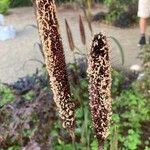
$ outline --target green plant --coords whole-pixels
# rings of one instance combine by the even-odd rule
[[[141,61],[142,59],[142,63],[143,71],[142,69],[143,76],[140,78],[139,79],[136,83],[135,86],[138,88],[139,92],[143,93],[148,102],[149,105],[150,100],[149,102],[150,98],[150,44],[148,44],[144,46],[141,51],[140,56]]]
[[[112,83],[113,86],[117,85],[115,91],[119,90],[120,92],[116,94],[114,92],[113,105],[113,110],[112,121],[110,130],[110,134],[107,141],[106,141],[104,146],[104,150],[135,150],[139,149],[139,145],[143,145],[144,148],[144,141],[141,141],[141,137],[145,136],[144,135],[141,128],[142,126],[142,122],[149,119],[148,116],[148,108],[146,102],[146,101],[142,95],[131,87],[125,90],[123,90],[122,86],[123,82],[123,78],[124,78],[120,72],[113,69],[112,74],[113,78]],[[76,118],[77,126],[75,132],[77,137],[76,140],[76,146],[80,149],[78,150],[83,149],[97,150],[98,149],[98,145],[96,140],[93,134],[91,126],[91,116],[85,114],[89,114],[88,101],[87,102],[88,97],[87,86],[88,88],[88,83],[86,79],[87,78],[80,78],[79,76],[78,80],[79,78],[78,84],[72,80],[71,85],[71,89],[74,97],[72,98],[76,100],[77,109],[75,114]],[[54,141],[53,145],[57,145],[59,150],[63,147],[58,141]],[[79,75],[79,68],[77,65],[75,70],[72,66],[71,68],[75,71],[77,71],[77,75]],[[85,120],[86,116],[88,116],[89,117]],[[117,82],[117,84],[114,84],[114,82]],[[69,142],[65,142],[67,145],[68,143]],[[119,82],[118,80],[120,77]],[[63,143],[65,146],[64,141]],[[57,146],[56,149],[57,150]]]
[[[124,149],[135,150],[137,149],[137,145],[140,145],[141,143],[140,138],[140,134],[136,131],[132,130],[134,129],[129,129],[128,131],[128,135],[125,140],[124,143]]]
[[[14,97],[13,93],[11,89],[5,86],[0,85],[0,106],[2,106],[8,103],[12,103],[14,99]]]
[[[114,125],[114,129],[112,130],[110,144],[110,150],[118,150],[118,132],[116,127]]]
[[[24,98],[23,99],[23,95],[17,95],[17,99],[14,95],[14,103],[9,103],[0,108],[0,138],[0,149],[2,148],[5,150],[8,148],[21,147],[25,145],[26,146],[30,141],[30,139],[33,139],[38,142],[39,145],[44,143],[45,142],[48,141],[49,133],[52,127],[53,123],[53,121],[57,119],[55,112],[55,106],[51,98],[50,93],[46,92],[42,87],[42,89],[38,89],[39,95],[34,91],[36,93],[37,97],[29,101]],[[36,87],[37,85],[38,84],[34,85]],[[47,146],[49,143],[47,142]],[[40,134],[43,133],[45,134]]]
[[[5,141],[0,144],[4,150],[13,145],[22,146],[22,142],[25,143],[29,141],[28,137],[38,141],[38,144],[41,145],[47,141],[50,136],[52,147],[55,150],[69,149],[74,146],[72,146],[72,141],[70,137],[66,131],[62,129],[61,122],[58,118],[58,116],[55,112],[55,105],[50,106],[50,102],[53,102],[47,89],[49,88],[48,83],[48,78],[46,81],[47,85],[43,79],[46,76],[44,70],[41,77],[37,76],[39,80],[36,80],[34,87],[30,89],[27,93],[23,93],[20,98],[19,94],[19,101],[13,98],[12,99],[12,104],[6,102],[4,106],[0,110],[0,121],[1,119],[0,130],[1,130],[0,137],[4,137]],[[147,129],[149,124],[148,120],[149,120],[148,114],[149,112],[147,101],[140,93],[133,89],[131,85],[127,89],[123,89],[121,84],[124,84],[123,78],[127,78],[126,74],[122,75],[121,71],[113,69],[112,72],[113,81],[112,79],[113,101],[113,112],[111,125],[110,129],[110,133],[104,146],[104,150],[113,150],[119,148],[116,150],[149,150],[148,133]],[[69,69],[70,78],[69,78],[71,86],[72,99],[74,99],[76,104],[76,111],[75,115],[76,121],[76,126],[75,130],[76,138],[76,146],[77,150],[97,150],[98,146],[97,141],[92,130],[91,122],[91,117],[88,104],[88,81],[85,75],[85,70],[82,70],[80,65],[74,64],[69,64]],[[21,85],[25,85],[32,81],[34,79],[28,80],[24,83],[19,83],[16,88],[25,87]],[[142,130],[143,122],[147,122],[145,125],[147,126],[146,130]],[[16,125],[14,129],[9,128],[10,123]],[[15,98],[15,91],[14,95],[11,89],[8,90],[12,93],[11,95]],[[12,129],[16,134],[12,136]],[[43,87],[39,81],[45,84]],[[8,106],[14,109],[7,109]],[[8,96],[10,94],[3,94]],[[117,88],[114,91],[113,88]],[[43,95],[43,90],[45,91]],[[39,88],[41,89],[39,92]],[[115,91],[117,92],[115,95]],[[5,143],[6,145],[2,145]]]
[[[109,10],[108,14],[106,16],[106,20],[110,23],[111,23],[116,26],[123,27],[127,27],[131,25],[132,24],[137,22],[137,14],[136,16],[137,9],[137,5],[138,1],[136,0],[125,0],[127,1],[121,0],[105,0],[105,4],[108,6]]]
[[[124,77],[122,73],[120,72],[122,71],[118,71],[114,69],[112,71],[112,85],[111,90],[113,98],[114,97],[119,96],[122,90],[122,85],[124,81]]]
[[[32,6],[32,0],[12,0],[10,4],[10,7],[19,7],[28,6]]]
[[[0,3],[0,13],[2,14],[6,14],[9,8],[10,2],[10,0],[1,0]]]
[[[21,147],[17,146],[12,146],[7,149],[8,150],[21,150]]]
[[[35,95],[34,91],[29,91],[28,93],[23,96],[26,100],[32,100],[35,96]]]
[[[113,111],[112,122],[113,120],[112,128],[114,123],[115,127],[117,124],[118,132],[119,136],[118,134],[119,147],[123,148],[121,149],[136,150],[141,143],[142,129],[141,131],[142,122],[149,119],[148,114],[149,114],[149,110],[147,106],[146,101],[142,95],[135,90],[134,89],[130,89],[130,90],[123,91],[120,96],[116,97],[113,101]]]

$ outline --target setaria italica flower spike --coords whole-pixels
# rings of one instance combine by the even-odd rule
[[[101,34],[95,35],[89,55],[88,60],[88,69],[87,71],[89,79],[89,87],[90,103],[93,125],[98,142],[99,146],[99,150],[103,149],[104,142],[108,134],[109,125],[111,116],[111,75],[110,56],[110,50],[108,45],[106,36],[105,36],[100,33]]]
[[[59,31],[59,27],[56,15],[56,10],[55,1],[53,0],[37,0],[35,1],[36,5],[36,14],[38,25],[40,37],[42,43],[46,66],[50,78],[50,82],[54,97],[54,100],[59,111],[59,114],[61,118],[63,123],[63,127],[68,129],[73,134],[75,121],[74,120],[74,109],[75,105],[73,101],[71,99],[70,88],[67,75],[65,60],[63,49],[62,40]]]

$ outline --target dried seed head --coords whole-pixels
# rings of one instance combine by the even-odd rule
[[[86,44],[86,40],[85,31],[83,23],[81,16],[80,14],[79,17],[79,24],[80,32],[81,40],[84,45]]]
[[[93,123],[93,125],[97,139],[98,139],[99,146],[103,145],[104,141],[108,134],[108,131],[111,114],[111,75],[110,56],[110,51],[107,42],[106,36],[105,36],[100,33],[101,34],[96,35],[94,38],[91,49],[88,59],[88,70],[89,84],[90,104],[91,111]]]
[[[58,108],[59,112],[59,114],[63,122],[63,127],[68,129],[69,131],[73,131],[74,129],[74,109],[75,105],[74,104],[71,100],[70,88],[69,86],[66,68],[65,60],[62,43],[62,40],[59,33],[58,28],[59,27],[56,15],[56,8],[54,0],[36,0],[36,11],[39,30],[39,32],[42,44],[44,55],[47,70],[50,78],[50,82],[54,97],[54,100]]]
[[[71,30],[68,23],[66,19],[65,20],[66,29],[68,40],[69,46],[72,51],[75,49],[74,41],[73,38]]]

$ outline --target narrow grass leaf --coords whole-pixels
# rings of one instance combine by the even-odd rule
[[[113,132],[113,136],[111,140],[110,146],[110,150],[118,150],[118,132],[116,126]]]
[[[117,45],[119,49],[121,56],[122,65],[124,65],[124,58],[125,58],[123,49],[121,45],[117,39],[115,37],[111,36],[110,37]]]
[[[93,35],[93,31],[92,27],[91,20],[88,16],[86,11],[84,7],[83,9],[84,15],[88,24],[89,29],[91,33],[91,35]]]

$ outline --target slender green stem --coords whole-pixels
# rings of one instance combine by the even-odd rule
[[[73,60],[76,65],[77,65],[76,57],[75,56],[75,52],[73,50]]]
[[[103,150],[103,146],[101,145],[99,145],[99,150]]]
[[[79,49],[76,45],[75,48],[79,53],[80,53],[84,55],[86,54],[83,54],[80,49],[80,47]]]
[[[75,139],[75,135],[74,134],[70,137],[72,137],[72,140],[73,150],[77,150]]]

